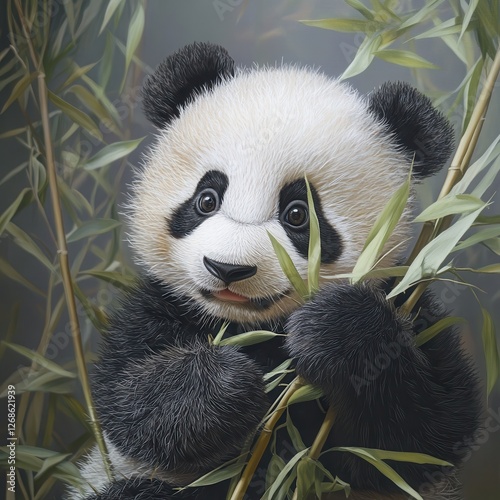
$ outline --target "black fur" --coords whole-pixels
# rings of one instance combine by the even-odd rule
[[[196,209],[196,204],[199,194],[205,189],[209,188],[213,189],[218,193],[221,204],[228,185],[228,179],[226,175],[219,171],[211,170],[204,175],[199,182],[192,196],[178,207],[174,212],[168,223],[169,230],[171,235],[176,238],[181,238],[188,235],[193,231],[208,217],[216,212],[206,215],[200,214]]]
[[[143,105],[145,113],[148,119],[159,128],[165,128],[170,121],[179,116],[180,109],[198,94],[208,90],[220,83],[224,79],[234,76],[234,61],[223,47],[214,44],[198,42],[185,46],[164,60],[146,80],[143,89]]]
[[[251,437],[268,404],[263,391],[262,373],[276,366],[290,355],[295,356],[297,372],[310,382],[322,386],[328,401],[332,402],[337,413],[334,429],[324,447],[353,446],[426,453],[458,465],[478,424],[480,411],[476,375],[461,350],[458,334],[450,328],[419,348],[414,346],[414,335],[442,318],[444,313],[427,293],[418,305],[419,316],[413,324],[401,317],[386,300],[383,290],[365,285],[330,285],[321,290],[314,299],[292,314],[287,323],[287,352],[281,348],[281,338],[242,349],[211,347],[206,339],[218,331],[221,322],[203,320],[200,311],[192,304],[158,283],[145,280],[125,301],[123,309],[114,316],[94,377],[94,387],[97,409],[107,435],[122,453],[176,475],[176,484],[183,484],[237,455],[245,441]],[[391,493],[399,490],[371,465],[349,453],[331,452],[322,456],[321,461],[330,470],[355,488]],[[291,413],[306,445],[310,445],[325,413],[314,403],[292,406]],[[416,489],[438,471],[437,466],[389,463]],[[120,484],[126,493],[139,486],[145,499],[170,497],[154,496],[164,485],[144,479]],[[228,484],[221,484],[211,489],[187,490],[188,498],[221,498]],[[129,499],[116,484],[98,500]],[[249,500],[262,498],[262,478],[257,478],[249,491]],[[293,456],[287,440],[277,439],[277,453],[289,459]],[[241,333],[246,327],[231,323],[225,335]],[[258,325],[269,330],[272,325]],[[274,331],[282,332],[278,324]]]
[[[283,223],[281,217],[287,207],[292,201],[299,200],[303,201],[307,203],[307,189],[304,179],[299,179],[284,186],[281,190],[279,198],[279,204],[280,220],[289,238],[292,242],[297,250],[304,258],[308,258],[309,232],[309,224],[302,230],[296,230]],[[331,263],[337,260],[340,256],[342,252],[342,244],[340,236],[337,232],[329,223],[324,216],[322,209],[321,202],[314,187],[310,185],[312,197],[320,228],[321,246],[321,259],[322,263]]]
[[[374,116],[385,124],[397,143],[406,153],[410,161],[414,159],[413,173],[416,178],[423,178],[434,174],[439,171],[448,159],[453,148],[453,130],[446,118],[432,106],[430,99],[419,92],[410,85],[403,82],[386,82],[369,96],[370,102],[369,109]]]
[[[126,298],[122,309],[113,316],[94,376],[95,402],[102,425],[110,439],[121,452],[133,458],[175,474],[181,482],[191,480],[239,453],[244,443],[255,431],[268,405],[261,371],[255,362],[237,348],[209,346],[208,335],[217,333],[217,327],[201,326],[198,312],[187,307],[167,290],[156,283],[145,282]]]
[[[421,310],[419,320],[412,324],[408,319],[401,317],[387,300],[382,290],[366,285],[330,285],[321,290],[314,299],[292,314],[287,324],[287,347],[296,360],[296,370],[308,381],[321,387],[337,412],[337,418],[329,440],[331,446],[358,446],[388,450],[422,452],[458,465],[467,447],[467,440],[477,428],[481,409],[478,395],[476,374],[460,347],[460,336],[452,329],[443,332],[417,349],[414,340],[415,334],[442,318],[445,314],[427,293],[414,310]],[[337,452],[326,458],[337,475],[355,488],[379,491],[398,491],[396,487],[372,466],[351,454]],[[422,483],[427,482],[437,467],[394,462],[390,464],[411,485],[417,489]]]
[[[178,500],[191,500],[197,498],[196,491],[190,490],[185,492],[179,492],[164,482],[154,479],[135,479],[133,480],[119,480],[111,484],[102,492],[86,498],[89,500]]]

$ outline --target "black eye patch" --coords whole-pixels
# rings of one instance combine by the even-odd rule
[[[291,202],[298,201],[307,204],[307,188],[304,179],[299,179],[286,185],[281,189],[279,199],[279,219],[289,238],[301,256],[307,259],[308,255],[309,237],[309,225],[308,223],[302,227],[296,228],[286,222],[286,212],[290,209],[290,205],[295,205]],[[336,261],[340,256],[342,252],[342,244],[340,236],[324,217],[319,197],[315,189],[311,184],[311,191],[320,229],[321,241],[321,261],[326,264]]]
[[[187,236],[199,226],[208,217],[216,213],[222,202],[224,194],[227,189],[229,183],[228,178],[223,172],[212,170],[206,173],[200,180],[192,196],[180,205],[174,212],[172,216],[168,221],[168,226],[170,234],[176,238],[181,238]],[[200,207],[210,207],[211,200],[207,197],[207,193],[217,194],[218,202],[216,209],[210,210],[200,210]],[[199,200],[200,195],[205,195],[205,199],[201,201],[201,206]]]

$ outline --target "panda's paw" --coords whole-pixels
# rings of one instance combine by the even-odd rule
[[[291,356],[296,359],[296,372],[309,382],[329,390],[334,385],[343,385],[352,373],[359,373],[364,370],[363,366],[394,343],[410,347],[413,334],[410,323],[398,315],[391,303],[387,301],[384,293],[373,286],[363,284],[343,285],[328,285],[318,292],[315,297],[291,315],[286,326],[287,335],[286,345]]]

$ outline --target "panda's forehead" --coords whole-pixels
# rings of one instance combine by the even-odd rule
[[[348,87],[313,71],[288,67],[256,70],[240,74],[198,97],[181,110],[180,115],[160,137],[153,162],[161,187],[168,183],[168,188],[161,193],[163,205],[166,192],[170,201],[166,207],[170,209],[192,196],[199,180],[210,170],[222,171],[228,178],[228,186],[223,205],[229,216],[237,218],[245,213],[248,221],[265,220],[275,212],[279,192],[286,184],[306,175],[321,196],[328,192],[327,204],[343,204],[341,211],[352,211],[352,198],[359,204],[367,200],[374,209],[385,204],[385,193],[398,182],[401,158],[388,143],[382,128],[368,112],[365,100]]]

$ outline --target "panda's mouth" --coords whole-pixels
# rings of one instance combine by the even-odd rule
[[[284,292],[271,297],[252,298],[233,292],[227,288],[219,291],[200,290],[202,295],[209,300],[225,302],[246,307],[256,307],[260,309],[264,309],[268,308],[289,294],[289,291]]]

